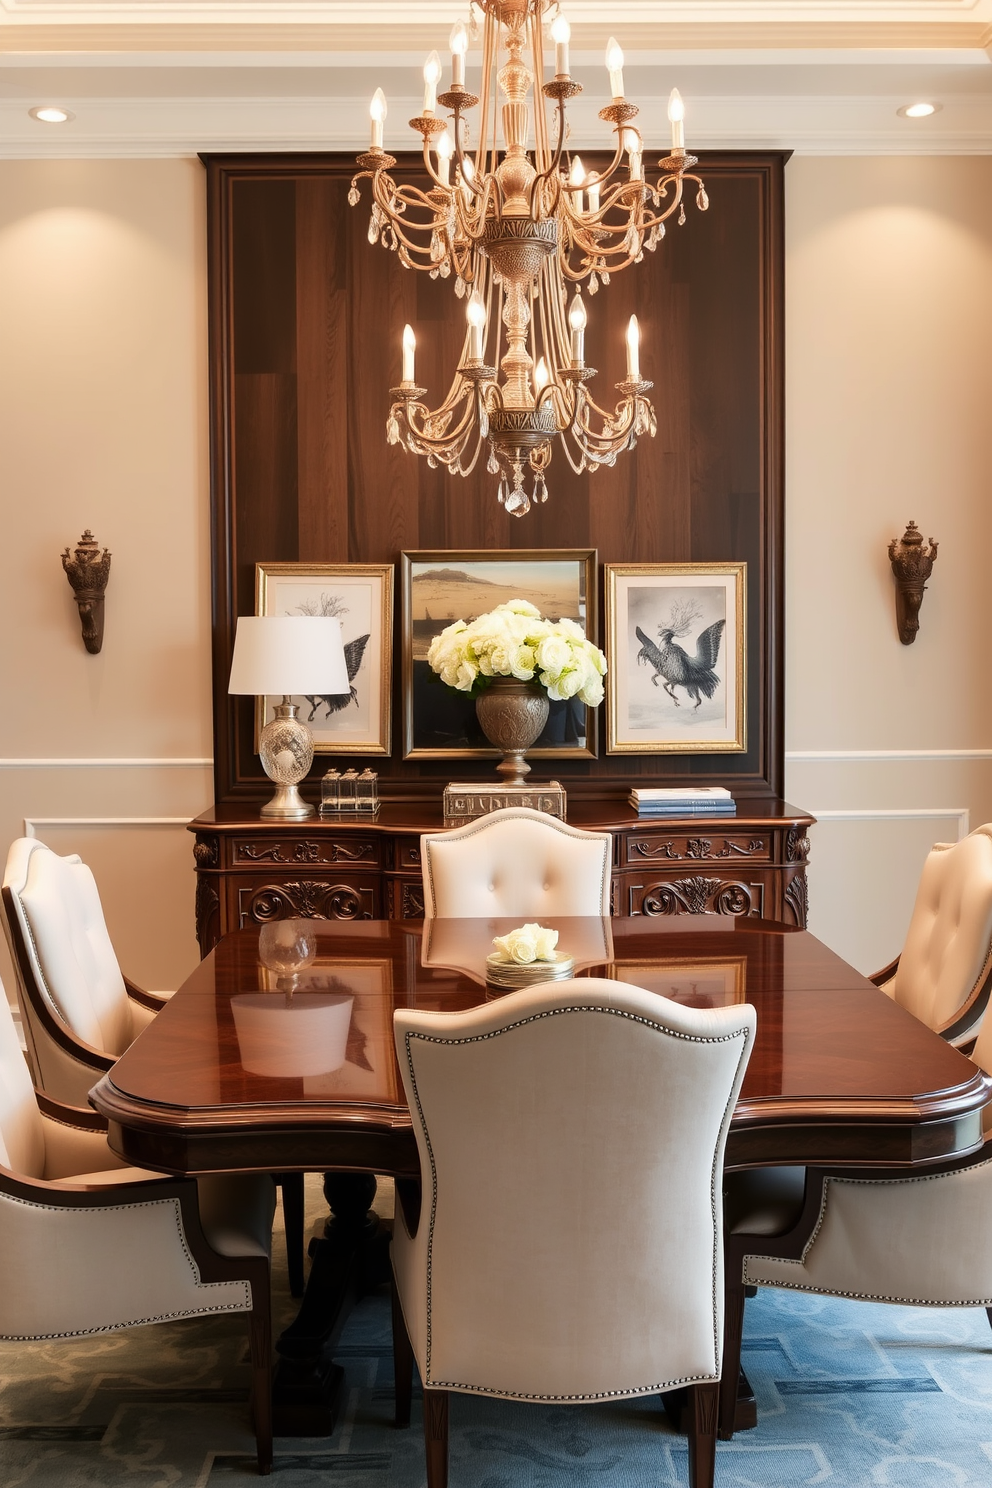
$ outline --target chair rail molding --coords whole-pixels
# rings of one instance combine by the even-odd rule
[[[47,827],[94,826],[133,827],[166,826],[187,827],[191,816],[161,817],[140,817],[81,816],[77,817],[23,817],[24,836],[36,838],[38,829]]]
[[[857,821],[927,819],[956,819],[958,823],[958,840],[968,835],[971,810],[967,807],[934,807],[895,808],[831,809],[811,808],[811,814],[816,817],[817,822],[845,820]]]
[[[0,769],[35,768],[213,768],[213,757],[0,757]]]
[[[900,762],[952,762],[956,761],[992,759],[992,748],[971,749],[867,750],[833,750],[785,751],[785,763],[843,763],[856,762],[877,763]]]

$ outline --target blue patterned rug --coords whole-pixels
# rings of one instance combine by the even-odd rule
[[[716,1488],[787,1488],[824,1483],[843,1488],[987,1488],[992,1480],[992,1332],[983,1311],[933,1311],[847,1303],[765,1290],[748,1303],[744,1359],[759,1404],[760,1427],[718,1447]],[[245,1335],[239,1318],[217,1318],[61,1344],[0,1345],[0,1484],[6,1488],[238,1488],[257,1482],[246,1404],[248,1371]],[[671,1431],[657,1401],[642,1401],[586,1408],[536,1407],[462,1396],[452,1399],[451,1488],[653,1488],[687,1483],[686,1443]],[[348,1387],[344,1422],[332,1439],[277,1440],[273,1484],[295,1488],[422,1488],[425,1478],[417,1399],[410,1431],[393,1429],[388,1295],[366,1298],[353,1313],[336,1356],[345,1367]],[[284,1290],[277,1301],[285,1320],[293,1313]],[[284,1268],[277,1259],[277,1282],[283,1286]]]

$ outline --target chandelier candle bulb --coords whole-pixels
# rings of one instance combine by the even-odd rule
[[[584,332],[587,322],[587,318],[582,297],[576,292],[570,307],[568,316],[571,335],[570,349],[572,365],[577,368],[584,367]]]
[[[624,64],[624,53],[616,39],[612,37],[608,41],[605,57],[605,61],[609,74],[613,99],[616,101],[624,98],[623,68]]]
[[[626,332],[627,362],[627,381],[636,382],[640,381],[639,356],[639,348],[640,336],[638,322],[636,315],[631,315]]]
[[[624,146],[629,156],[629,175],[631,181],[637,181],[642,179],[642,144],[639,134],[633,130],[624,130]]]
[[[553,23],[551,29],[551,36],[555,43],[555,73],[558,78],[567,78],[570,74],[569,51],[569,44],[571,32],[570,24],[564,16],[559,14]]]
[[[672,147],[676,150],[684,149],[684,128],[685,108],[684,103],[678,89],[673,88],[669,98],[668,111],[668,116],[672,126]]]
[[[471,296],[467,308],[467,317],[470,329],[469,342],[469,360],[481,363],[483,357],[484,333],[486,322],[486,312],[484,303],[477,289]]]
[[[569,183],[574,189],[571,194],[573,208],[577,214],[582,214],[584,208],[582,187],[585,181],[585,170],[580,157],[576,155],[573,160],[569,175]]]
[[[425,63],[423,73],[425,85],[423,111],[425,115],[433,114],[436,106],[436,89],[442,73],[439,55],[436,50],[430,53]]]
[[[545,358],[542,356],[539,360],[534,370],[533,377],[534,386],[536,395],[539,396],[540,394],[550,381],[550,375]]]
[[[452,138],[447,128],[439,137],[436,148],[437,154],[437,175],[443,185],[448,186],[450,182],[450,164],[454,151],[454,146]]]
[[[465,74],[465,57],[468,46],[468,33],[463,23],[459,21],[452,28],[449,39],[449,44],[452,57],[452,86],[456,88],[464,86]]]
[[[402,383],[412,385],[415,381],[415,356],[416,340],[414,330],[407,323],[404,327],[402,342]]]
[[[377,88],[370,105],[371,130],[371,149],[381,151],[383,146],[383,122],[387,113],[387,108],[385,96],[381,88]]]
[[[600,184],[594,180],[589,182],[587,189],[588,210],[590,214],[598,214],[600,207]]]

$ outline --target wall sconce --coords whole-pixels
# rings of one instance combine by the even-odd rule
[[[83,641],[88,653],[98,654],[102,648],[104,629],[104,600],[112,556],[106,548],[102,553],[90,530],[86,528],[72,556],[68,545],[61,556],[63,569],[73,590],[80,617]]]
[[[914,643],[919,627],[919,613],[925,589],[937,555],[938,545],[931,537],[928,549],[923,543],[922,536],[914,521],[910,521],[901,540],[892,540],[887,547],[896,585],[896,610],[897,626],[901,642],[905,645]]]

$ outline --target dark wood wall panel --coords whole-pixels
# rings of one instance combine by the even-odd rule
[[[403,269],[394,254],[368,242],[369,196],[354,210],[345,201],[355,164],[343,156],[208,157],[214,544],[216,784],[219,799],[261,794],[265,785],[253,748],[250,704],[225,694],[235,615],[253,610],[255,561],[397,561],[402,550],[595,546],[602,562],[746,560],[748,567],[748,751],[741,756],[602,756],[594,761],[554,761],[554,772],[576,792],[608,795],[625,789],[631,778],[729,780],[743,793],[780,792],[782,770],[782,181],[785,153],[711,155],[702,162],[712,208],[700,215],[690,201],[684,228],[672,222],[658,249],[588,300],[587,360],[600,370],[591,390],[610,408],[625,370],[624,329],[632,311],[641,321],[643,374],[653,378],[658,431],[610,468],[576,476],[557,449],[548,475],[549,501],[520,521],[503,514],[482,455],[471,478],[454,477],[384,441],[390,388],[399,378],[401,328],[408,320],[417,330],[417,376],[436,404],[448,386],[462,342],[464,305],[448,282]],[[422,795],[453,775],[450,761],[402,761],[398,741],[392,761],[375,760],[385,794]],[[402,738],[398,665],[393,739]],[[482,762],[457,772],[487,774]]]

